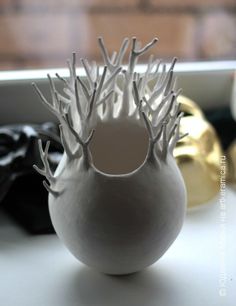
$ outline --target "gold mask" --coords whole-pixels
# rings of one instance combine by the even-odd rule
[[[213,127],[206,119],[200,108],[191,100],[183,96],[179,96],[178,101],[181,105],[181,111],[185,113],[185,115],[181,121],[180,130],[182,134],[188,133],[188,135],[179,141],[174,151],[174,155],[182,173],[186,186],[188,198],[188,208],[191,208],[209,201],[212,199],[218,194],[220,186],[219,182],[220,166],[220,158],[222,155],[222,149],[219,140]]]

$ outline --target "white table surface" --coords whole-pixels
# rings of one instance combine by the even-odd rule
[[[131,306],[204,306],[236,306],[236,191],[227,188],[227,219],[225,223],[226,227],[226,245],[223,249],[223,258],[225,262],[225,272],[227,276],[225,297],[219,296],[220,266],[220,258],[222,258],[221,239],[222,230],[221,225],[219,200],[215,200],[212,204],[187,214],[185,224],[178,238],[164,256],[155,264],[143,271],[129,276],[119,277],[106,276],[86,267],[75,259],[60,242],[56,235],[31,236],[26,233],[1,213],[0,218],[0,306]]]

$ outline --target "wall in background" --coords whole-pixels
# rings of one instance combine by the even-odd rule
[[[54,67],[65,67],[65,60],[74,50],[82,57],[86,57],[100,61],[101,57],[95,37],[102,35],[110,51],[117,50],[125,36],[135,36],[145,44],[156,35],[160,40],[154,54],[167,60],[176,55],[181,60],[201,60],[234,59],[236,55],[236,0],[121,0],[117,1],[111,0],[50,0],[46,1],[38,0],[0,0],[0,70],[11,69]]]

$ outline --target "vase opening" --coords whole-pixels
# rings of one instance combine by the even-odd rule
[[[146,157],[148,149],[148,135],[145,128],[132,121],[126,121],[115,120],[111,121],[99,123],[96,127],[94,136],[90,146],[94,166],[102,172],[109,174],[117,175],[130,173],[140,167],[143,163]]]

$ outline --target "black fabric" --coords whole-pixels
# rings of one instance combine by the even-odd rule
[[[235,139],[236,137],[236,123],[233,118],[229,107],[223,107],[218,109],[210,110],[205,112],[205,115],[207,119],[214,127],[220,139],[223,149],[226,150]]]
[[[61,157],[62,151],[57,125],[50,123],[46,123],[42,125],[13,125],[5,126],[0,128],[0,206],[4,209],[19,222],[19,224],[32,233],[44,233],[53,232],[51,223],[48,212],[47,201],[47,193],[42,184],[44,178],[37,174],[32,167],[34,163],[42,167],[38,146],[38,139],[42,139],[43,145],[49,140],[51,142],[49,154],[49,159],[52,169],[55,169]]]
[[[29,233],[36,234],[45,234],[54,232],[49,215],[47,202],[48,194],[42,183],[42,178],[40,175],[33,173],[27,174],[17,177],[13,182],[8,192],[4,198],[2,204],[5,210],[19,225],[26,229]]]

